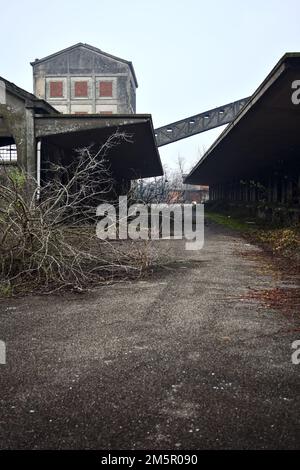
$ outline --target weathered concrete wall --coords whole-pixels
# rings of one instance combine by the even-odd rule
[[[5,133],[7,133],[7,137],[13,137],[17,148],[18,165],[34,177],[36,177],[36,150],[34,130],[34,110],[30,106],[30,105],[7,90],[2,82],[1,88],[2,88],[0,104],[0,110],[1,122],[3,123],[1,133],[5,138]]]
[[[82,116],[78,117],[72,116],[49,116],[39,117],[41,116],[35,118],[35,133],[37,138],[53,135],[65,134],[73,132],[83,131],[94,129],[106,128],[110,127],[114,129],[127,125],[145,123],[150,118],[142,115],[139,119],[137,116],[126,116],[126,118],[116,116],[112,117],[99,116]]]
[[[39,97],[47,101],[62,113],[113,113],[126,114],[135,113],[136,109],[136,84],[130,68],[128,64],[106,56],[102,54],[88,49],[83,46],[77,46],[76,48],[62,53],[39,63],[33,63],[34,94]],[[83,81],[87,82],[88,96],[76,97],[74,92],[75,82]],[[112,96],[99,96],[99,85],[100,81],[108,81],[112,82]],[[51,81],[62,81],[62,97],[50,97],[50,85]]]

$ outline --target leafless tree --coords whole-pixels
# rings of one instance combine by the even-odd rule
[[[184,185],[183,181],[186,163],[183,157],[179,156],[178,157],[175,167],[171,169],[164,165],[164,175],[160,177],[137,180],[133,184],[131,190],[131,199],[143,202],[147,204],[167,203],[178,202],[183,202],[184,198]]]

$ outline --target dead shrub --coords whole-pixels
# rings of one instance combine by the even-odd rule
[[[114,183],[107,158],[107,154],[112,147],[130,139],[128,135],[116,131],[96,153],[90,147],[78,150],[73,162],[69,166],[51,165],[50,179],[39,186],[19,169],[8,170],[0,182],[0,295],[10,295],[14,292],[26,291],[39,288],[46,292],[68,287],[80,290],[96,283],[138,276],[152,264],[147,244],[137,243],[121,243],[96,239],[96,206],[103,202],[111,202],[114,198]]]

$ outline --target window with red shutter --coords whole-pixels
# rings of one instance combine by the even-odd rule
[[[77,81],[76,83],[75,81],[75,86],[74,91],[75,97],[87,97],[88,95],[88,85],[87,81]]]
[[[50,84],[50,97],[54,98],[55,97],[63,97],[63,82],[61,81],[51,81]]]
[[[112,97],[112,82],[110,81],[101,81],[99,85],[99,93],[100,97]]]

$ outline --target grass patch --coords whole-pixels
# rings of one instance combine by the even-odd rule
[[[224,214],[207,211],[205,214],[206,219],[237,231],[249,241],[261,247],[272,254],[291,259],[296,265],[300,265],[300,226],[296,225],[284,228],[264,225],[260,225],[256,222],[249,220],[242,219]]]
[[[246,232],[252,231],[257,228],[257,227],[256,223],[251,220],[243,220],[238,218],[223,214],[213,212],[205,211],[205,218],[213,222],[220,224],[237,231]]]

